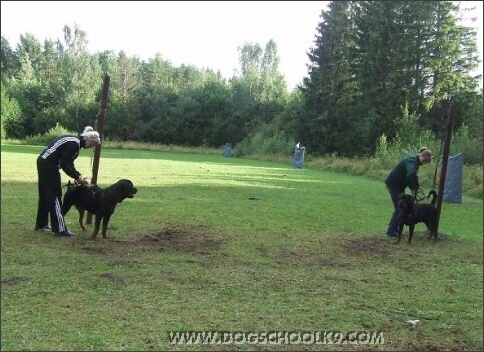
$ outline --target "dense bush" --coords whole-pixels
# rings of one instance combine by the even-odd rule
[[[40,134],[29,137],[26,139],[26,143],[32,145],[43,145],[47,146],[49,144],[56,138],[62,135],[66,134],[77,135],[77,133],[76,132],[68,131],[68,130],[57,123],[54,127],[50,129],[44,134],[40,135]]]
[[[462,125],[453,135],[452,140],[450,152],[452,156],[462,152],[464,155],[464,159],[466,164],[478,165],[482,164],[484,156],[483,143],[477,138],[471,136],[469,129],[466,125]]]
[[[296,142],[291,138],[287,136],[285,132],[277,130],[277,128],[273,125],[264,125],[251,137],[246,139],[239,143],[237,145],[234,149],[234,156],[241,157],[251,155],[265,155],[276,154],[289,155],[294,152]]]

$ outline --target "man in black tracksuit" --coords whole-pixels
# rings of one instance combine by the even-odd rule
[[[89,125],[80,136],[70,135],[63,135],[56,139],[44,150],[40,154],[37,159],[38,181],[38,187],[39,199],[35,230],[40,231],[52,230],[56,236],[66,236],[70,237],[75,235],[67,229],[61,210],[62,204],[61,176],[59,170],[60,168],[70,177],[76,180],[78,183],[85,184],[87,181],[74,166],[74,160],[78,157],[80,148],[92,148],[100,143],[99,133],[93,130]],[[48,226],[49,214],[50,216],[51,228]]]

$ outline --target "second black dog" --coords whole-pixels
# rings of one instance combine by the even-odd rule
[[[125,198],[133,198],[137,191],[132,182],[127,179],[122,179],[108,187],[103,189],[96,185],[71,185],[69,181],[68,189],[63,197],[62,214],[65,216],[73,205],[79,212],[79,224],[84,231],[86,230],[84,220],[85,210],[95,215],[95,226],[92,234],[90,238],[95,239],[99,231],[102,220],[102,236],[107,239],[107,228],[108,224],[117,204],[122,202]]]
[[[429,238],[433,238],[434,242],[437,240],[437,209],[435,206],[437,195],[436,190],[431,190],[426,198],[432,197],[431,204],[418,204],[413,196],[409,194],[401,194],[398,205],[399,209],[399,226],[397,243],[399,243],[401,239],[404,226],[407,225],[409,229],[408,243],[410,244],[412,239],[415,226],[418,223],[425,223],[429,232]]]

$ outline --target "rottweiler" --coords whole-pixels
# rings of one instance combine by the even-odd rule
[[[401,194],[398,205],[399,209],[399,226],[397,243],[399,243],[401,239],[404,226],[407,225],[409,228],[409,233],[408,242],[410,245],[413,235],[415,225],[422,222],[426,225],[429,232],[429,238],[432,238],[436,243],[437,237],[437,209],[435,206],[437,196],[437,192],[435,190],[431,190],[426,198],[432,197],[430,204],[418,204],[413,196],[409,194]]]
[[[107,238],[107,230],[108,224],[117,204],[122,202],[125,198],[133,198],[137,192],[137,188],[133,184],[131,180],[126,179],[122,179],[106,188],[102,188],[96,185],[81,185],[68,183],[68,187],[63,199],[62,210],[62,214],[65,216],[73,205],[76,207],[79,213],[79,223],[84,232],[86,229],[84,219],[85,210],[95,215],[95,224],[93,232],[90,239],[95,239],[99,231],[100,225],[102,219],[102,234],[103,238]]]

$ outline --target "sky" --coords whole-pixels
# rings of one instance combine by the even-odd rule
[[[91,53],[108,50],[118,53],[123,50],[129,57],[135,56],[146,61],[157,54],[177,67],[183,64],[218,71],[226,78],[231,78],[240,67],[237,50],[246,43],[259,44],[263,49],[270,39],[275,40],[280,61],[280,72],[284,75],[289,89],[293,89],[307,74],[308,52],[314,45],[316,29],[320,21],[321,10],[326,10],[328,1],[116,1],[1,1],[1,35],[8,40],[12,49],[16,48],[20,35],[33,34],[41,43],[46,39],[63,39],[63,29],[66,24],[72,28],[76,25],[87,34],[88,49]],[[465,24],[474,27],[478,33],[477,40],[481,61],[478,71],[482,76],[483,2],[462,1],[462,7],[476,6],[475,10],[464,17],[478,17],[477,22]]]

